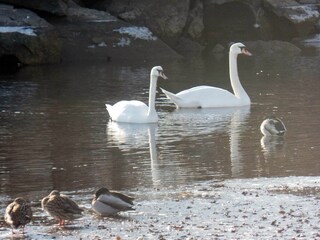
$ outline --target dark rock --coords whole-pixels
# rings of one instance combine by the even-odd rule
[[[179,58],[181,57],[158,38],[146,27],[140,27],[127,23],[112,16],[109,13],[92,9],[77,7],[68,8],[66,20],[58,22],[55,26],[60,35],[62,44],[62,59],[64,62],[83,61],[107,61],[121,59],[131,59],[129,58],[144,60],[170,58]]]
[[[202,53],[204,49],[205,48],[198,43],[187,38],[181,38],[179,40],[174,48],[177,52],[186,57],[199,57]]]
[[[296,37],[306,36],[315,31],[315,25],[316,25],[320,15],[318,8],[314,3],[314,5],[306,4],[300,4],[296,1],[292,0],[285,0],[281,1],[273,0],[265,0],[265,6],[269,19],[272,24],[274,28],[274,32],[275,36],[279,36],[283,39],[290,39]]]
[[[67,4],[67,0],[47,0],[43,1],[29,0],[1,0],[1,2],[10,4],[16,6],[34,10],[42,11],[61,16],[65,16],[68,7]]]
[[[147,27],[157,36],[166,41],[170,41],[179,38],[183,31],[186,24],[189,10],[190,0],[174,0],[176,1],[168,0],[159,1],[155,0],[146,0],[130,1],[114,1],[109,5],[106,4],[107,10],[113,14],[121,18],[134,24],[143,25]]]
[[[203,35],[204,28],[203,17],[203,11],[204,11],[202,2],[198,0],[196,0],[193,5],[194,5],[189,11],[188,18],[186,26],[187,30],[187,33],[190,38],[195,40],[200,39]]]
[[[250,1],[232,1],[211,1],[207,2],[204,6],[204,36],[209,46],[213,47],[218,43],[227,43],[233,41],[255,40],[261,38],[261,29],[258,25],[257,20],[257,16],[260,16],[259,7],[251,4]]]
[[[144,9],[142,16],[144,16],[146,22],[146,26],[158,36],[162,39],[166,40],[175,39],[181,35],[186,24],[187,19],[188,15],[189,5],[189,0],[178,0],[174,2],[174,4],[172,0],[165,0],[161,1],[155,1],[155,3]]]
[[[300,53],[301,51],[302,50],[293,44],[288,42],[276,40],[270,41],[264,41],[258,40],[260,41],[246,41],[245,43],[246,45],[254,55],[296,55]]]
[[[39,17],[34,13],[25,9],[17,9],[2,5],[0,7],[0,56],[12,56],[11,59],[15,57],[21,64],[38,64],[60,62],[60,46],[57,35],[52,26],[44,20]]]
[[[213,54],[218,53],[223,53],[226,49],[220,44],[215,45],[212,49],[212,53],[215,53]]]
[[[117,18],[106,12],[92,9],[85,8],[75,5],[73,6],[68,8],[67,13],[66,11],[68,21],[71,22],[98,22],[117,21]]]

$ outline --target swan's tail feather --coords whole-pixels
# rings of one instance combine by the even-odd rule
[[[108,111],[110,119],[112,120],[112,105],[108,104],[105,104],[106,110]]]
[[[165,94],[168,99],[169,99],[178,107],[180,106],[180,102],[183,100],[176,95],[175,94],[168,91],[162,88],[160,88],[164,94]]]
[[[111,105],[109,104],[105,104],[106,109],[108,110],[108,107],[110,111]]]

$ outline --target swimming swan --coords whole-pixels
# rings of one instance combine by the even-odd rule
[[[231,85],[233,89],[234,93],[233,94],[226,90],[220,88],[208,86],[199,86],[188,89],[180,92],[176,94],[169,92],[163,89],[161,89],[164,94],[175,104],[177,108],[200,108],[223,107],[228,107],[243,106],[250,105],[251,102],[249,97],[242,86],[239,79],[237,67],[237,55],[242,54],[249,56],[253,55],[247,50],[245,45],[241,43],[235,43],[230,47],[229,58],[229,70]]]
[[[125,100],[118,102],[112,106],[113,105],[105,104],[105,105],[108,112],[112,121],[120,122],[135,123],[154,123],[158,121],[158,116],[155,109],[156,86],[158,77],[165,79],[168,79],[165,75],[161,66],[156,66],[152,68],[150,75],[149,103],[149,108],[145,103],[136,100],[126,101]]]
[[[265,119],[260,126],[260,129],[263,135],[268,136],[283,136],[286,132],[287,130],[284,124],[279,118],[273,117],[269,117]]]

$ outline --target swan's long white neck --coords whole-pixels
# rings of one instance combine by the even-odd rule
[[[150,80],[149,97],[149,102],[148,107],[149,105],[148,115],[149,117],[154,114],[156,114],[155,103],[156,94],[157,78],[156,76],[150,75]]]
[[[229,57],[229,70],[231,85],[235,95],[237,97],[243,102],[246,103],[250,103],[250,99],[246,92],[242,86],[240,82],[238,74],[237,61],[237,54],[233,53],[230,50]]]

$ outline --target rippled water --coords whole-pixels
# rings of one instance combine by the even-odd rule
[[[239,59],[239,72],[240,78],[252,101],[252,106],[247,108],[197,109],[177,110],[159,91],[156,102],[160,120],[158,124],[119,124],[110,122],[104,104],[117,102],[122,99],[135,99],[148,102],[149,73],[152,65],[163,65],[169,80],[159,80],[158,85],[173,92],[179,91],[192,86],[206,84],[230,89],[226,57],[219,59],[192,60],[175,62],[133,63],[86,64],[74,66],[63,65],[30,67],[23,69],[14,76],[0,76],[0,159],[1,195],[12,197],[21,193],[40,196],[52,189],[58,189],[62,191],[79,191],[90,188],[94,189],[100,186],[107,186],[114,189],[133,189],[139,187],[155,187],[189,184],[196,181],[219,179],[285,176],[319,176],[320,137],[317,130],[320,124],[319,75],[320,77],[319,56],[306,56],[269,58],[256,56],[257,57]],[[268,139],[263,138],[258,127],[265,117],[270,115],[280,117],[286,124],[288,132],[284,138]]]

